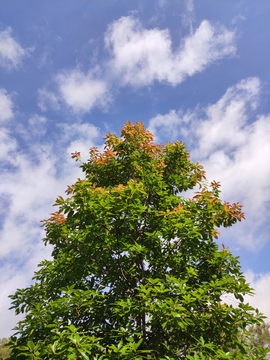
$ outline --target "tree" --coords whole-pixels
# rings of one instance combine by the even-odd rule
[[[10,354],[11,350],[10,349],[7,345],[7,344],[9,340],[7,338],[4,338],[0,339],[0,360],[4,360],[8,358]]]
[[[269,353],[270,345],[270,331],[269,333],[270,324],[263,322],[262,323],[251,326],[249,328],[247,333],[240,332],[239,337],[241,342],[245,342],[248,346],[248,355],[255,355],[255,357],[258,353],[258,349],[266,349]],[[232,354],[233,353],[237,353],[237,349],[231,349]],[[269,358],[269,354],[267,358],[268,360]]]
[[[251,337],[251,341],[256,347],[261,346],[265,347],[270,346],[270,330],[269,332],[270,324],[268,323],[264,323],[264,322],[259,325],[253,325],[249,330]]]
[[[246,339],[247,343],[253,345],[254,347],[253,353],[257,354],[257,349],[258,347],[262,347],[266,349],[270,349],[270,334],[269,327],[270,329],[270,324],[264,322],[259,325],[254,325],[249,328],[249,337]],[[252,353],[252,352],[253,351],[249,352]]]
[[[11,340],[12,354],[10,359],[166,359],[252,359],[256,357],[245,357],[249,347],[239,339],[239,332],[247,333],[247,326],[261,323],[263,316],[243,301],[243,295],[254,294],[242,275],[239,261],[224,246],[220,252],[214,240],[218,235],[217,227],[229,227],[244,217],[240,203],[231,204],[220,200],[220,184],[214,181],[208,187],[202,166],[190,162],[187,150],[181,142],[154,145],[152,135],[139,123],[126,122],[120,137],[110,134],[106,135],[105,150],[101,154],[96,147],[91,148],[89,161],[80,164],[86,178],[68,187],[67,193],[70,197],[64,200],[60,195],[54,204],[60,207],[48,220],[43,220],[46,232],[44,242],[53,245],[52,260],[41,262],[39,271],[35,273],[33,286],[18,290],[11,297],[16,313],[25,312],[25,318],[18,323],[17,336]],[[231,292],[240,304],[234,308],[221,302],[221,296]],[[187,190],[193,189],[197,185],[199,189],[191,199],[184,196]],[[258,359],[264,359],[263,349],[258,349]],[[226,354],[231,348],[239,350],[237,354]],[[75,152],[72,156],[80,162],[80,153]]]

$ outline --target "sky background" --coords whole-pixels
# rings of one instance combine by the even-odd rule
[[[257,295],[246,300],[265,314],[270,322],[270,181],[270,4],[269,0],[193,0],[116,0],[99,1],[95,0],[1,0],[0,9],[0,267],[0,337],[8,337],[19,318],[9,311],[10,301],[7,296],[14,293],[16,289],[28,286],[39,262],[45,258],[49,259],[52,249],[43,245],[44,232],[39,221],[48,218],[50,213],[56,210],[52,205],[59,194],[63,196],[68,184],[72,184],[83,174],[70,156],[71,152],[80,151],[86,161],[90,146],[102,148],[104,136],[109,132],[118,134],[126,121],[142,121],[155,136],[155,142],[183,140],[191,156],[191,160],[204,166],[208,180],[221,181],[222,200],[243,203],[246,220],[228,229],[221,229],[218,244],[224,243],[240,260],[244,274]]]

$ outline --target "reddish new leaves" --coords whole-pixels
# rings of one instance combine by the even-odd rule
[[[49,219],[45,220],[41,220],[40,222],[44,222],[45,223],[41,226],[47,225],[46,226],[51,223],[60,224],[64,224],[66,223],[66,219],[64,215],[59,213],[57,210],[56,212],[49,214],[52,215]]]

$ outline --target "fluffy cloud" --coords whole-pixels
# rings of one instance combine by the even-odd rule
[[[106,82],[98,79],[95,75],[95,71],[92,70],[86,75],[78,69],[60,72],[56,77],[57,89],[57,93],[51,92],[45,89],[39,89],[39,105],[42,111],[46,110],[46,106],[48,105],[58,110],[60,109],[62,103],[63,103],[72,109],[74,113],[83,113],[88,112],[95,106],[105,109],[111,100],[108,89],[108,86]]]
[[[234,56],[236,51],[234,32],[228,30],[221,26],[213,26],[207,21],[203,21],[195,32],[183,39],[177,50],[173,51],[171,37],[168,29],[162,30],[156,28],[148,30],[143,28],[139,20],[131,16],[123,17],[109,25],[104,38],[105,46],[109,54],[108,60],[99,67],[92,67],[87,74],[77,68],[59,72],[54,79],[55,88],[52,92],[47,89],[39,89],[39,105],[42,111],[46,111],[48,106],[58,110],[67,105],[75,113],[79,114],[90,112],[93,107],[98,107],[106,110],[112,99],[112,84],[119,86],[131,85],[136,87],[149,85],[156,81],[163,82],[174,86],[182,82],[187,77],[202,71],[212,63],[227,56]],[[187,1],[187,9],[189,13],[189,22],[193,9],[192,1]]]
[[[226,145],[227,152],[244,143],[246,139],[247,123],[249,120],[249,110],[253,110],[257,107],[259,100],[260,83],[259,79],[255,77],[246,79],[227,89],[226,93],[216,103],[204,108],[197,107],[196,110],[188,110],[185,114],[180,111],[172,110],[167,114],[163,115],[159,114],[149,122],[149,130],[158,137],[159,132],[165,132],[167,136],[173,137],[182,136],[185,138],[189,137],[189,141],[196,142],[196,147],[193,151],[193,155],[202,158],[207,157],[214,152],[222,148]]]
[[[269,305],[270,289],[270,273],[260,274],[255,274],[251,269],[244,274],[247,281],[255,291],[255,295],[253,297],[247,296],[245,297],[245,301],[251,303],[249,304],[255,308],[258,308],[260,312],[262,312],[268,319],[265,321],[270,321],[270,309]]]
[[[102,138],[100,132],[99,128],[93,125],[88,123],[79,124],[75,124],[69,125],[65,124],[61,125],[63,131],[63,135],[62,139],[66,142],[69,138],[69,144],[66,149],[66,154],[70,159],[70,154],[76,151],[80,152],[81,154],[82,161],[86,161],[89,156],[89,151],[90,147],[94,146],[97,140],[98,139]],[[74,160],[71,161],[74,162]]]
[[[222,181],[222,198],[231,201],[240,201],[244,204],[247,220],[240,226],[234,227],[234,237],[244,246],[253,248],[262,246],[268,238],[267,230],[262,234],[255,236],[261,225],[266,224],[269,214],[270,187],[269,183],[270,173],[270,116],[259,115],[254,121],[252,118],[259,101],[260,83],[259,78],[248,78],[229,88],[221,99],[216,103],[203,108],[196,108],[196,110],[190,110],[184,114],[180,111],[171,110],[167,115],[159,115],[149,121],[149,130],[158,136],[165,133],[174,140],[178,137],[184,138],[193,159],[202,163],[210,180]]]
[[[76,113],[81,111],[86,112],[90,111],[93,106],[105,106],[108,101],[107,86],[105,82],[100,80],[95,79],[92,72],[89,72],[88,75],[84,75],[83,73],[78,70],[72,70],[74,71],[63,73],[58,75],[57,80],[59,87],[60,93],[67,105],[73,108]]]
[[[247,282],[254,291],[254,295],[252,296],[245,295],[244,298],[245,303],[249,303],[253,308],[257,309],[267,317],[266,322],[270,322],[270,310],[269,306],[270,286],[270,273],[263,273],[257,274],[252,271],[253,270],[249,270],[244,273],[244,276]],[[231,294],[226,294],[222,296],[222,300],[229,305],[237,306],[239,304],[239,300],[235,299],[235,297]]]
[[[16,289],[27,285],[32,276],[38,262],[50,255],[50,248],[42,246],[41,240],[44,235],[39,225],[39,221],[53,211],[51,205],[60,189],[59,185],[62,184],[62,179],[56,179],[56,165],[55,160],[51,155],[49,151],[49,147],[41,149],[33,144],[32,149],[38,159],[37,163],[31,160],[32,154],[27,155],[17,151],[12,153],[3,160],[7,163],[6,171],[1,172],[1,208],[5,210],[1,215],[0,245],[1,249],[0,259],[2,276],[0,282],[0,286],[6,295],[13,293]],[[7,324],[12,328],[17,323],[13,312],[6,312],[11,303],[7,298],[3,298],[0,307],[0,316],[5,318],[0,327],[0,337],[9,335],[9,329],[7,329]],[[6,134],[6,140],[14,146],[18,148],[17,142],[10,134]],[[32,259],[37,260],[36,264],[32,263]]]
[[[75,163],[74,160],[70,161],[72,151],[81,151],[87,155],[91,146],[96,145],[95,140],[101,137],[98,128],[90,124],[86,124],[60,125],[61,139],[55,148],[51,142],[46,145],[41,145],[37,140],[35,125],[46,122],[46,118],[36,115],[29,119],[29,128],[23,132],[23,136],[28,133],[27,140],[31,143],[27,152],[17,151],[4,159],[5,163],[9,165],[9,170],[1,174],[1,192],[4,196],[3,198],[6,205],[5,218],[0,231],[1,235],[1,251],[0,258],[12,253],[13,258],[16,254],[20,257],[26,254],[19,244],[24,243],[26,253],[33,239],[39,239],[42,232],[36,225],[39,224],[39,220],[50,212],[52,204],[58,194],[64,192],[68,183],[74,182],[81,172]],[[4,140],[10,144],[9,152],[15,149],[19,149],[15,138],[5,131],[3,136]],[[58,174],[58,170],[61,166],[61,178]]]
[[[185,125],[190,124],[191,120],[195,118],[195,114],[192,110],[184,114],[180,111],[170,110],[168,114],[163,115],[159,114],[154,118],[150,119],[149,124],[148,130],[155,136],[155,142],[161,142],[161,137],[165,136],[173,141],[175,141],[179,136],[181,130],[181,135],[185,137],[190,133],[189,128],[185,128]]]
[[[4,89],[0,89],[0,110],[1,108],[0,117],[0,123],[7,120],[11,119],[13,116],[13,103],[10,95],[7,95],[7,91]]]
[[[199,141],[196,155],[199,155],[205,157],[220,149],[226,148],[226,153],[245,144],[250,136],[255,131],[248,126],[249,114],[249,110],[257,108],[260,85],[260,82],[258,78],[248,78],[229,88],[221,99],[216,104],[211,105],[204,109],[207,118],[202,122],[198,120],[194,122],[200,126],[194,128]]]
[[[263,273],[257,274],[252,271],[253,270],[249,270],[244,273],[244,276],[247,282],[254,291],[254,296],[244,295],[244,302],[249,304],[255,309],[257,309],[266,316],[265,322],[270,322],[270,310],[269,306],[270,286],[270,273]],[[234,295],[229,293],[222,295],[222,301],[234,307],[238,306],[239,302],[234,296]]]
[[[34,49],[23,49],[19,43],[11,36],[12,32],[11,26],[7,28],[7,29],[1,32],[0,33],[0,66],[1,66],[10,70],[14,68],[17,68],[21,63],[23,58],[29,55],[29,53]]]
[[[105,38],[105,44],[112,57],[109,66],[111,72],[118,76],[122,85],[130,84],[134,86],[142,86],[151,84],[155,80],[168,83],[172,85],[176,85],[182,82],[185,78],[203,70],[212,63],[226,56],[234,56],[236,49],[234,43],[234,32],[228,30],[220,26],[212,26],[207,20],[203,21],[195,32],[184,39],[176,51],[172,51],[172,43],[168,29],[162,30],[157,28],[148,30],[143,28],[139,20],[130,16],[123,17],[109,25]]]
[[[101,137],[98,128],[90,124],[59,125],[61,135],[57,143],[43,141],[43,145],[39,141],[38,135],[40,127],[44,134],[47,123],[46,117],[35,114],[29,120],[24,129],[20,129],[20,135],[27,141],[29,148],[23,150],[12,134],[5,128],[0,134],[0,151],[3,169],[0,175],[0,214],[1,218],[0,237],[0,270],[2,275],[0,281],[0,288],[4,289],[1,295],[3,300],[0,304],[0,316],[3,320],[0,324],[0,337],[9,336],[9,331],[19,319],[14,317],[14,312],[6,312],[11,302],[6,296],[13,293],[18,288],[28,286],[31,278],[37,268],[37,264],[45,258],[50,258],[51,248],[44,246],[41,240],[44,236],[44,230],[40,226],[40,220],[45,218],[58,209],[51,207],[58,195],[65,196],[64,192],[68,184],[74,183],[78,177],[82,176],[81,170],[70,156],[70,152],[76,150],[86,154],[90,146],[96,145],[96,139]]]

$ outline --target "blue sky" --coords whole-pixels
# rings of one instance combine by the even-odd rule
[[[10,304],[7,296],[19,288],[29,285],[37,265],[43,258],[50,258],[51,249],[43,245],[44,234],[38,223],[56,209],[51,207],[58,195],[64,195],[67,186],[75,182],[82,172],[70,157],[71,152],[80,151],[86,160],[90,146],[102,147],[104,137],[108,131],[118,134],[126,121],[142,121],[154,135],[157,142],[184,140],[192,160],[204,166],[208,180],[220,181],[222,185],[222,200],[243,203],[246,220],[229,229],[223,230],[217,244],[222,243],[238,256],[247,279],[255,289],[256,297],[247,300],[270,318],[269,298],[270,294],[270,224],[270,66],[270,0],[253,1],[249,0],[189,0],[105,1],[71,0],[45,1],[1,0],[0,39],[0,225],[0,337],[9,336],[18,319],[8,308]]]

